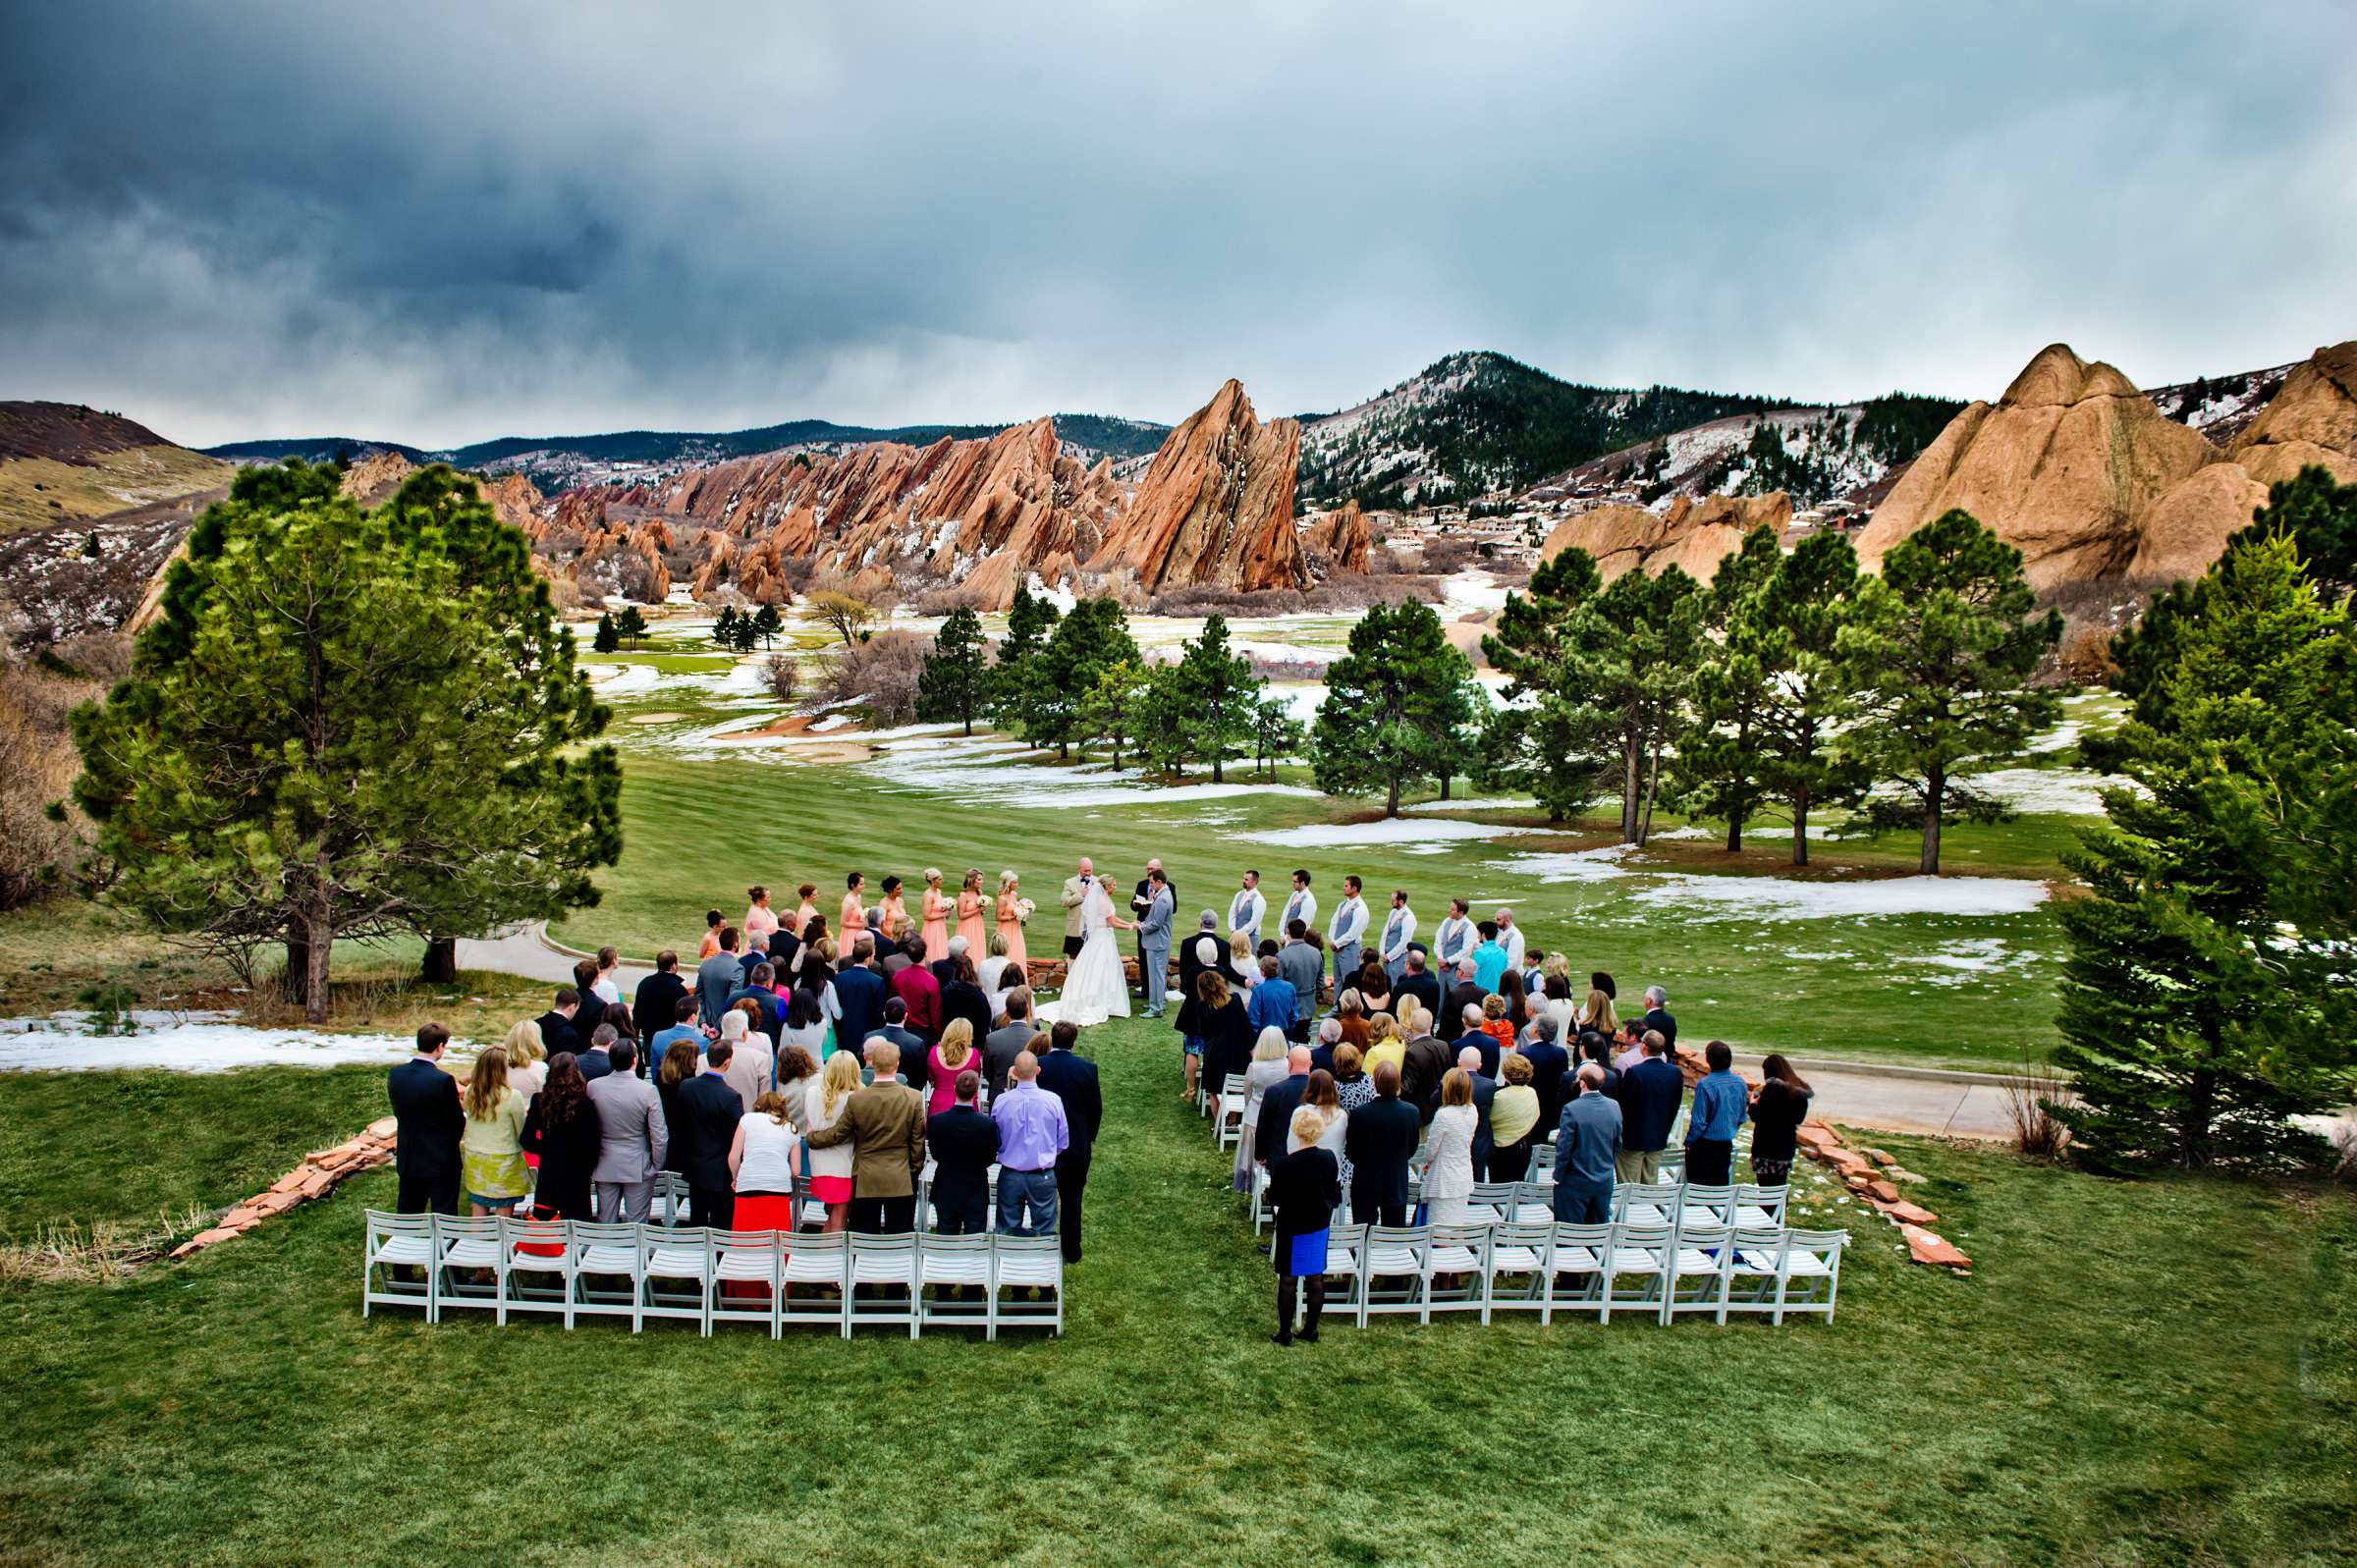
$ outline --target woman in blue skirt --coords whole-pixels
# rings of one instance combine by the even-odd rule
[[[1307,1280],[1306,1314],[1298,1338],[1315,1343],[1324,1301],[1329,1233],[1333,1212],[1342,1202],[1339,1165],[1333,1151],[1317,1146],[1326,1126],[1321,1111],[1306,1106],[1294,1112],[1288,1152],[1269,1160],[1270,1186],[1267,1198],[1275,1213],[1274,1262],[1278,1276],[1277,1301],[1279,1327],[1272,1340],[1280,1346],[1292,1344],[1297,1281]]]

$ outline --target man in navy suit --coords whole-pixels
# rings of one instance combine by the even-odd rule
[[[905,1003],[897,996],[887,996],[882,1004],[882,1022],[869,1032],[869,1038],[881,1038],[893,1044],[900,1051],[900,1075],[910,1087],[923,1091],[928,1088],[927,1048],[923,1040],[905,1027]],[[864,1041],[861,1042],[861,1055],[864,1062]]]
[[[743,1111],[742,1098],[723,1075],[734,1051],[727,1039],[713,1041],[706,1049],[705,1071],[679,1087],[676,1097],[676,1119],[669,1132],[680,1152],[682,1171],[689,1187],[691,1225],[729,1228],[733,1220],[734,1189],[729,1158]]]
[[[988,1167],[999,1156],[999,1131],[996,1121],[977,1108],[981,1075],[969,1068],[959,1073],[954,1086],[955,1104],[928,1118],[926,1138],[937,1164],[930,1191],[938,1231],[944,1235],[978,1234],[988,1229]]]
[[[560,988],[555,992],[553,1008],[536,1019],[541,1031],[546,1059],[562,1052],[579,1053],[583,1048],[581,1031],[576,1028],[576,1020],[580,1008],[580,994],[570,986]]]
[[[461,1169],[460,1140],[464,1131],[464,1114],[457,1081],[439,1065],[450,1036],[445,1027],[429,1021],[417,1030],[414,1055],[390,1071],[387,1089],[397,1124],[398,1212],[457,1215]]]
[[[1069,1145],[1056,1159],[1056,1184],[1060,1210],[1059,1228],[1065,1261],[1075,1264],[1081,1257],[1082,1200],[1093,1149],[1104,1116],[1098,1065],[1073,1052],[1079,1028],[1069,1021],[1058,1021],[1051,1032],[1051,1051],[1039,1060],[1038,1082],[1041,1088],[1062,1097],[1069,1126]]]
[[[875,950],[873,939],[863,934],[853,943],[851,959],[833,979],[841,1014],[837,1037],[838,1049],[861,1050],[869,1036],[877,1032],[883,1020],[884,1001],[890,991],[883,976],[872,966]]]

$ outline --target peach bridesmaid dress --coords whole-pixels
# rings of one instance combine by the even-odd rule
[[[966,939],[969,958],[979,964],[980,956],[987,956],[987,934],[983,917],[984,897],[978,892],[961,890],[957,900],[959,920],[958,935]]]
[[[927,964],[938,962],[948,956],[948,927],[949,901],[936,889],[928,887],[922,896],[922,937]]]
[[[849,963],[857,939],[865,933],[868,926],[858,891],[850,891],[845,895],[841,908],[841,921],[836,936],[840,963]]]
[[[1000,894],[996,901],[997,930],[1005,940],[1011,963],[1020,966],[1027,966],[1027,956],[1022,924],[1017,906],[1019,899],[1019,890],[1011,890]]]
[[[871,929],[882,934],[888,940],[893,939],[900,923],[905,916],[904,902],[902,894],[897,892],[884,897],[873,912],[869,923]]]

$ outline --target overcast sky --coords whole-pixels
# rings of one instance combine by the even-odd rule
[[[1496,348],[1569,379],[1836,399],[1903,389],[1992,397],[2040,345],[2061,338],[2147,385],[2280,362],[2357,332],[2357,7],[2346,4],[1649,4],[842,5],[74,4],[0,8],[0,394],[114,406],[183,443],[325,433],[442,446],[499,435],[747,426],[805,416],[873,423],[1010,420],[1064,409],[1176,420],[1234,374],[1266,416],[1353,404],[1457,348]]]

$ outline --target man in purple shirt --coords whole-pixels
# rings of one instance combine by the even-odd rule
[[[991,1111],[1000,1135],[998,1194],[1001,1231],[1021,1237],[1055,1233],[1057,1200],[1056,1160],[1070,1144],[1067,1112],[1060,1096],[1038,1087],[1038,1058],[1027,1050],[1015,1056],[1005,1093],[993,1098]]]

